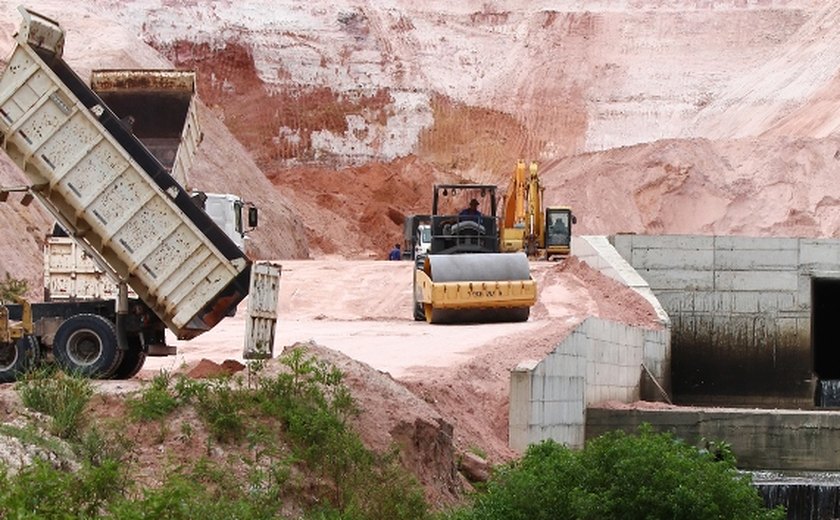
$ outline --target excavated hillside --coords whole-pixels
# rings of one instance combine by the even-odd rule
[[[93,68],[177,66],[197,70],[205,134],[193,185],[210,190],[236,191],[263,207],[265,217],[252,242],[259,257],[290,258],[329,255],[360,258],[379,257],[400,237],[403,215],[428,211],[433,182],[467,180],[506,185],[518,157],[541,162],[547,202],[573,205],[579,215],[578,233],[719,233],[837,236],[835,209],[840,190],[833,182],[837,96],[834,87],[840,58],[832,51],[840,7],[817,1],[744,1],[572,2],[559,9],[550,2],[393,2],[385,6],[360,1],[224,3],[91,0],[70,5],[43,1],[37,8],[61,22],[68,31],[65,58],[84,77]],[[32,222],[16,228],[10,247],[34,259],[47,220],[36,210],[25,218]],[[12,3],[4,4],[0,50],[10,49],[18,18]],[[38,274],[23,270],[34,283]]]

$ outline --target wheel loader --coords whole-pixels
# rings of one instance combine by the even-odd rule
[[[479,184],[439,184],[434,186],[431,220],[431,246],[428,254],[418,256],[415,261],[414,280],[414,319],[431,323],[473,323],[526,321],[536,300],[536,282],[531,278],[528,258],[523,252],[501,253],[498,229],[496,186]],[[474,201],[477,211],[471,212],[465,209]]]

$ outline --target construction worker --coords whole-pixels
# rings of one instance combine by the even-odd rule
[[[481,219],[481,213],[478,209],[479,203],[477,199],[474,198],[469,201],[469,206],[461,211],[458,216],[463,217],[458,220],[473,220],[477,222]]]
[[[394,247],[390,252],[388,258],[390,260],[401,260],[402,256],[401,247],[399,243],[398,243],[394,245]]]

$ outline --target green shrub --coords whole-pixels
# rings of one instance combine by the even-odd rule
[[[202,418],[207,424],[213,437],[220,442],[233,442],[242,440],[245,432],[244,419],[241,412],[242,407],[247,404],[246,395],[239,389],[231,388],[229,378],[210,379],[209,385],[204,392],[197,393],[197,410]]]
[[[77,472],[63,471],[40,459],[36,459],[31,465],[24,468],[12,478],[4,471],[0,477],[0,510],[4,514],[3,518],[26,519],[51,519],[96,518],[103,507],[118,496],[122,489],[114,483],[119,477],[119,465],[113,462],[96,467],[86,464]]]
[[[330,483],[331,492],[325,497],[326,503],[314,513],[312,518],[373,519],[385,518],[418,520],[427,517],[427,506],[418,485],[397,462],[396,456],[379,457],[365,448],[359,437],[347,424],[348,419],[357,415],[359,411],[348,389],[343,383],[343,374],[336,368],[308,355],[304,348],[293,348],[279,359],[289,370],[272,378],[262,378],[255,399],[263,412],[280,420],[295,456]],[[338,511],[342,515],[334,518]]]
[[[15,303],[27,293],[28,289],[28,283],[26,280],[14,278],[7,272],[5,275],[5,280],[0,281],[0,303]]]
[[[54,435],[65,439],[74,438],[78,433],[79,427],[84,417],[84,411],[93,394],[93,390],[88,379],[66,374],[60,371],[48,369],[42,369],[26,373],[17,383],[16,389],[24,405],[28,408],[47,415],[51,417],[50,430]]]
[[[257,501],[253,501],[242,495],[232,498],[221,498],[214,490],[206,488],[202,482],[196,481],[184,475],[173,474],[158,488],[144,490],[141,498],[133,499],[125,499],[112,503],[109,508],[109,517],[120,520],[192,520],[198,518],[202,520],[245,520],[261,518],[281,518],[277,512]]]
[[[166,371],[162,371],[152,379],[151,384],[144,389],[137,398],[130,398],[126,401],[129,412],[129,416],[133,419],[146,422],[163,419],[178,407],[179,402],[174,393],[170,388],[171,378],[170,374]]]
[[[782,509],[767,510],[748,477],[736,472],[734,457],[720,457],[715,452],[698,449],[666,433],[654,434],[649,426],[643,426],[637,436],[615,431],[588,442],[585,449],[575,452],[550,440],[531,446],[521,460],[501,468],[490,481],[486,493],[478,496],[471,508],[450,514],[447,518],[460,520],[475,519],[535,520],[560,518],[586,520],[622,519],[717,520],[780,520],[786,517]]]
[[[83,431],[74,447],[76,453],[83,461],[94,466],[100,466],[115,462],[121,463],[129,457],[132,446],[131,441],[124,435],[124,431],[115,426],[105,429],[98,423],[92,423]]]

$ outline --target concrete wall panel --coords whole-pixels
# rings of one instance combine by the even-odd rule
[[[799,253],[795,248],[788,250],[776,250],[768,252],[767,250],[719,250],[714,252],[714,268],[718,270],[745,271],[760,271],[789,270],[791,265],[797,265]]]
[[[700,409],[623,410],[600,408],[589,408],[586,413],[586,439],[590,439],[612,430],[621,430],[631,433],[636,432],[641,424],[648,423],[657,431],[667,431],[692,444],[700,446],[704,440],[724,441],[730,445],[740,468],[810,471],[840,471],[840,414],[828,412],[807,412],[792,410]]]
[[[624,258],[649,281],[651,290],[672,321],[671,364],[671,385],[677,400],[686,404],[723,403],[731,402],[740,405],[774,404],[784,406],[813,406],[813,383],[810,327],[812,281],[814,277],[840,278],[840,240],[767,237],[710,237],[617,235],[611,239]],[[666,261],[654,260],[651,255],[666,253],[686,263],[679,269],[649,269],[651,265],[665,265]],[[710,252],[715,260],[710,268],[707,260]]]
[[[760,291],[764,292],[775,291],[783,291],[796,292],[799,286],[798,273],[792,270],[765,271],[735,271],[719,270],[715,271],[715,289],[719,291],[730,291],[734,290],[745,291]]]
[[[638,270],[667,270],[678,269],[701,270],[711,270],[715,264],[715,252],[711,250],[693,250],[689,251],[677,249],[634,249],[633,254],[633,266]]]

